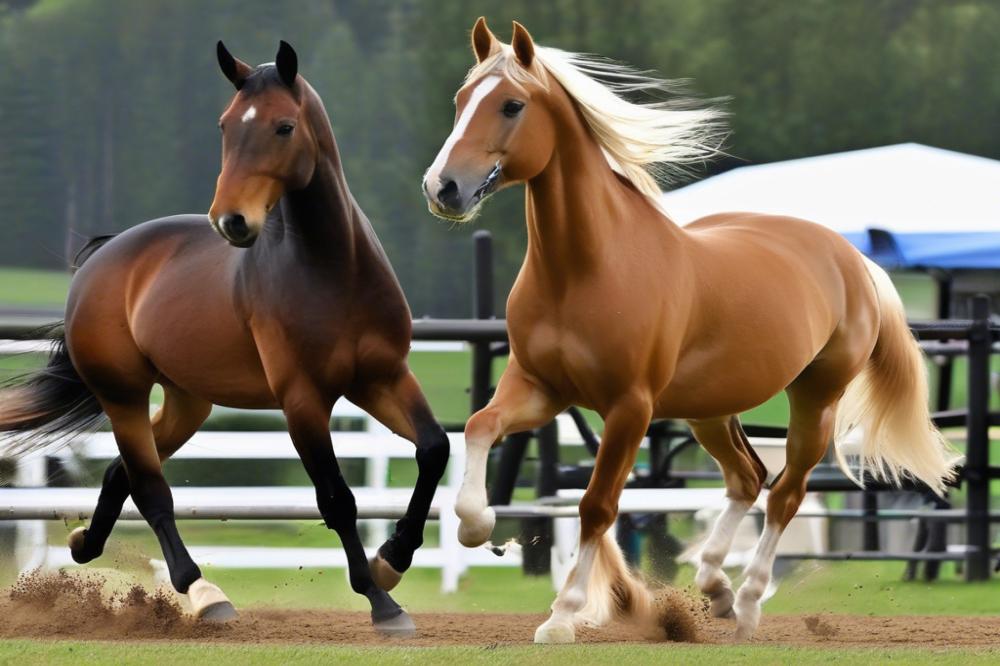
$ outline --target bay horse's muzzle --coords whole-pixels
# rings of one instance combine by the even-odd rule
[[[256,240],[257,234],[247,223],[243,215],[236,213],[228,213],[221,216],[217,222],[217,229],[222,237],[234,246],[243,248],[250,247]]]

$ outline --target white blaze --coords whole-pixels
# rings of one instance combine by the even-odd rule
[[[256,117],[257,111],[255,106],[250,106],[241,117],[241,121],[245,123],[248,122]]]
[[[426,175],[427,187],[433,192],[440,188],[440,175],[448,161],[451,152],[454,147],[462,138],[481,101],[500,83],[502,77],[498,75],[492,75],[484,78],[477,84],[451,133],[441,149]]]

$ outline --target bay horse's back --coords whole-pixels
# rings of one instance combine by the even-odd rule
[[[150,221],[127,230],[95,251],[75,275],[67,304],[66,337],[69,351],[78,370],[94,385],[99,384],[111,392],[142,395],[153,381],[168,382],[214,403],[240,407],[274,406],[261,366],[259,356],[236,297],[236,253],[246,252],[227,245],[211,228],[205,215],[181,215]]]

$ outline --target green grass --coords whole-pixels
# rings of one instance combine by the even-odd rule
[[[20,306],[32,308],[62,308],[65,304],[71,276],[68,272],[36,269],[0,267],[0,306]]]
[[[516,664],[520,666],[609,665],[658,663],[705,664],[819,664],[842,663],[864,664],[893,662],[918,665],[959,666],[996,663],[1000,653],[991,649],[959,649],[951,650],[896,648],[870,649],[828,649],[808,647],[655,645],[500,646],[422,647],[380,647],[370,648],[317,645],[210,645],[163,643],[138,645],[101,642],[60,641],[45,642],[16,640],[0,642],[0,664],[44,664],[76,666],[83,663],[148,664],[170,664],[209,663],[213,665],[347,663],[386,666],[420,664]]]

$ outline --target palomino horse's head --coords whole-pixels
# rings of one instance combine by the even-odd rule
[[[297,56],[291,46],[282,41],[274,63],[252,67],[233,57],[220,40],[217,46],[218,61],[223,72],[236,88],[237,93],[221,117],[219,124],[222,134],[222,167],[208,217],[216,231],[235,247],[248,247],[254,243],[264,224],[267,214],[285,192],[304,188],[311,181],[317,158],[317,141],[302,112],[306,84],[297,74]]]
[[[467,220],[474,216],[480,203],[497,189],[533,178],[541,172],[550,160],[554,147],[554,120],[547,105],[552,101],[544,84],[547,79],[543,70],[535,61],[535,46],[527,30],[515,21],[511,45],[501,44],[488,28],[484,19],[480,17],[472,32],[472,47],[478,63],[456,95],[456,117],[453,130],[425,175],[423,187],[432,214],[450,219]],[[514,58],[506,58],[512,51]]]

